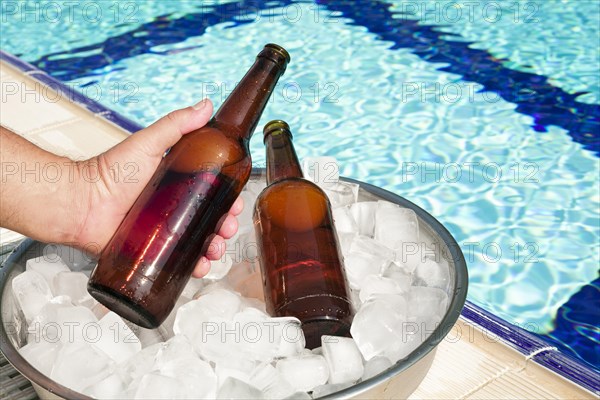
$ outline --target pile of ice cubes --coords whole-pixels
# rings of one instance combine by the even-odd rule
[[[327,395],[383,372],[408,355],[431,334],[446,312],[450,285],[449,265],[432,246],[420,238],[418,219],[413,211],[385,201],[357,202],[359,185],[339,181],[336,160],[325,158],[305,160],[305,175],[323,188],[330,198],[356,313],[351,329],[352,338],[323,336],[321,348],[307,350],[298,318],[274,318],[265,312],[261,275],[256,258],[256,243],[252,220],[253,203],[265,184],[250,181],[243,193],[246,206],[239,218],[239,231],[228,243],[227,252],[221,260],[213,263],[212,271],[204,279],[191,279],[167,321],[157,330],[143,329],[124,320],[97,302],[87,293],[86,285],[89,273],[82,253],[51,245],[44,250],[44,256],[27,260],[26,271],[13,279],[12,287],[20,317],[27,326],[27,343],[19,351],[34,367],[57,382],[78,392],[97,398],[174,399],[198,398],[309,399]]]

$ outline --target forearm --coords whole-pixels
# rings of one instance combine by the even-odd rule
[[[74,239],[78,204],[75,197],[77,181],[79,177],[77,164],[67,158],[50,153],[38,147],[7,129],[0,127],[0,159],[1,165],[0,206],[0,226],[19,232],[35,239],[47,242],[67,243]]]

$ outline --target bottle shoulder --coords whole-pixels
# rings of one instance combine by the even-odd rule
[[[254,214],[256,219],[262,221],[268,220],[277,225],[291,231],[304,231],[316,228],[324,222],[331,223],[331,207],[328,199],[324,192],[318,186],[311,182],[300,178],[292,178],[279,181],[267,187],[259,196],[255,204]]]
[[[324,201],[329,202],[328,198],[324,191],[316,184],[304,178],[291,177],[293,178],[286,178],[275,182],[268,186],[259,194],[258,199],[277,195],[283,192],[296,193],[302,192],[307,193],[316,199],[316,198],[320,198]]]
[[[239,137],[229,135],[221,129],[218,129],[211,126],[206,126],[197,130],[184,135],[180,141],[172,148],[168,155],[170,163],[170,168],[180,172],[191,172],[203,169],[209,169],[214,166],[220,168],[236,164],[245,159],[250,159],[250,154],[247,142]]]

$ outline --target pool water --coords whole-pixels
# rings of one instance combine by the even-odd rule
[[[470,269],[470,300],[499,316],[548,339],[592,368],[599,369],[600,317],[599,247],[600,239],[600,53],[600,2],[594,1],[340,1],[282,1],[214,1],[107,1],[79,3],[69,6],[69,2],[2,2],[1,48],[24,59],[85,94],[144,126],[176,108],[190,105],[207,96],[219,107],[265,43],[276,42],[291,52],[291,62],[258,126],[274,118],[287,120],[294,130],[296,147],[300,157],[325,155],[337,157],[343,175],[386,188],[418,204],[444,223],[461,245]],[[261,134],[256,134],[250,144],[255,167],[265,164]]]

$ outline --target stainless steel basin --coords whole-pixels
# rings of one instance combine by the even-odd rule
[[[467,268],[464,257],[456,241],[440,222],[421,208],[401,197],[377,187],[350,179],[342,180],[360,184],[359,201],[387,200],[414,210],[419,218],[421,236],[438,246],[449,265],[451,285],[448,290],[450,302],[446,313],[437,329],[414,351],[407,357],[401,360],[388,370],[372,378],[325,397],[323,399],[363,398],[374,399],[396,399],[408,397],[418,386],[424,378],[434,359],[436,346],[442,341],[456,322],[464,305],[467,292]],[[26,260],[41,255],[45,244],[28,239],[19,245],[0,268],[0,308],[2,320],[0,327],[0,349],[8,361],[22,374],[31,381],[41,398],[55,398],[76,399],[89,398],[57,383],[39,372],[24,359],[17,350],[24,342],[24,327],[20,326],[15,315],[16,310],[11,289],[11,280],[25,269]],[[262,179],[262,171],[253,171],[252,179]]]

